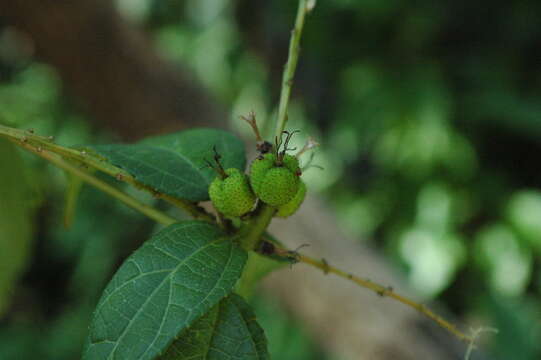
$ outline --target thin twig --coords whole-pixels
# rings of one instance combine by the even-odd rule
[[[250,113],[246,116],[242,115],[239,117],[250,125],[254,133],[257,142],[262,143],[263,141],[259,129],[257,125],[256,116],[254,111],[250,111]]]
[[[58,155],[37,146],[37,148],[30,144],[11,139],[14,143],[52,163],[65,171],[74,175],[91,185],[99,189],[122,202],[132,208],[161,224],[169,225],[179,221],[150,206],[139,201],[96,177],[64,160]]]
[[[176,207],[182,209],[188,213],[194,218],[210,222],[214,221],[214,217],[203,209],[191,202],[158,192],[150,187],[141,183],[123,169],[117,167],[90,154],[84,150],[80,150],[64,147],[53,143],[51,138],[40,136],[33,133],[33,131],[27,131],[20,129],[12,128],[0,125],[0,134],[10,139],[16,139],[18,144],[30,144],[44,149],[68,159],[74,160],[116,178],[118,181],[122,181],[150,193],[156,198],[162,199]]]
[[[339,269],[329,264],[325,259],[319,260],[301,254],[296,251],[289,250],[276,247],[275,252],[277,255],[291,259],[293,261],[303,263],[322,270],[326,274],[331,273],[355,283],[360,286],[368,289],[383,297],[386,296],[398,301],[418,311],[438,324],[462,341],[472,344],[473,337],[465,334],[459,330],[452,324],[436,314],[424,305],[416,302],[408,298],[398,294],[390,287],[383,286],[370,280],[361,278],[352,274]]]
[[[291,92],[295,72],[298,61],[300,50],[300,41],[306,14],[313,9],[313,3],[306,0],[299,0],[299,3],[294,28],[292,31],[290,41],[288,57],[285,67],[282,79],[282,84],[276,126],[275,136],[280,138],[288,119],[287,110]]]
[[[499,332],[498,329],[490,327],[481,327],[476,329],[472,329],[472,340],[469,344],[465,355],[464,360],[470,360],[470,358],[472,353],[475,348],[475,342],[483,332],[490,332],[496,334]]]

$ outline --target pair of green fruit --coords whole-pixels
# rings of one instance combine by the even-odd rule
[[[306,192],[306,186],[300,178],[301,172],[297,158],[284,153],[279,160],[274,153],[268,153],[256,159],[252,163],[249,176],[234,168],[225,170],[225,176],[219,175],[214,179],[209,188],[209,195],[216,209],[226,216],[236,217],[244,215],[252,209],[257,198],[269,205],[277,208],[277,217],[288,217],[297,211],[304,199]]]

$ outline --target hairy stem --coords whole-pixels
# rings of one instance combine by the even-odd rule
[[[157,222],[165,225],[169,225],[178,221],[175,219],[148,205],[141,202],[103,181],[73,165],[64,160],[60,156],[41,148],[37,148],[27,143],[24,143],[13,140],[11,141],[16,144],[48,161],[69,173],[79,178],[85,182],[99,189],[137,211],[147,216]]]
[[[10,139],[14,139],[18,140],[17,144],[29,144],[36,148],[47,150],[53,153],[60,155],[65,158],[79,162],[111,176],[115,177],[119,181],[125,182],[133,186],[151,193],[154,197],[159,198],[187,212],[194,218],[211,222],[214,221],[213,215],[207,213],[201,208],[191,202],[173,197],[166,194],[156,192],[155,190],[139,182],[127,172],[109,163],[89,154],[84,150],[79,150],[65,147],[55,144],[52,139],[34,134],[33,131],[13,128],[0,125],[0,134]]]
[[[290,97],[293,80],[300,52],[300,41],[306,14],[312,9],[308,5],[308,0],[299,0],[299,3],[294,27],[291,34],[288,58],[285,67],[282,79],[282,85],[279,104],[275,136],[280,138],[288,119],[287,110]]]
[[[261,202],[253,217],[240,229],[239,234],[241,238],[241,247],[248,251],[252,251],[257,248],[261,240],[261,238],[269,225],[276,211],[276,208],[262,203]]]
[[[473,342],[473,337],[465,334],[456,328],[457,327],[436,314],[424,305],[416,302],[395,292],[392,288],[381,285],[370,280],[359,277],[339,269],[332,266],[324,259],[318,260],[301,254],[297,252],[276,247],[275,251],[277,255],[289,258],[294,261],[304,263],[321,270],[326,274],[331,273],[355,283],[360,286],[371,290],[381,296],[389,297],[418,311],[435,322],[440,326],[448,331],[462,341],[469,343]]]

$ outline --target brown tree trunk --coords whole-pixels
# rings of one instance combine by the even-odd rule
[[[175,69],[157,56],[142,33],[135,30],[123,21],[113,6],[114,2],[109,0],[5,0],[0,7],[0,15],[7,23],[28,34],[33,41],[39,58],[55,67],[68,90],[97,122],[126,138],[135,138],[155,132],[210,123],[217,123],[223,113],[186,69]]]

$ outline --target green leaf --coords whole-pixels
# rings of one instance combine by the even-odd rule
[[[29,185],[25,180],[25,172],[19,154],[13,145],[4,139],[0,139],[0,317],[9,304],[13,288],[25,267],[28,260],[31,247],[33,225],[32,220],[32,205],[29,200]]]
[[[239,296],[235,294],[231,294],[200,319],[191,327],[182,333],[178,339],[174,342],[160,360],[186,360],[190,359],[209,360],[235,359],[242,360],[255,359],[253,360],[268,359],[267,342],[263,330],[256,321],[255,315],[249,305]]]
[[[104,291],[95,311],[83,357],[84,360],[105,359],[153,359],[159,354],[164,352],[174,339],[232,291],[233,287],[240,276],[247,257],[246,253],[235,244],[217,227],[208,223],[197,221],[190,221],[171,225],[156,234],[131,256],[125,261]]]
[[[246,163],[244,145],[238,138],[226,131],[215,129],[193,129],[185,131],[146,139],[137,144],[127,145],[110,145],[92,146],[93,150],[110,161],[114,165],[124,169],[142,183],[168,195],[192,201],[203,201],[208,200],[208,188],[211,182],[216,176],[215,171],[208,167],[205,160],[212,161],[214,154],[213,149],[214,145],[221,156],[221,162],[224,168],[236,168],[243,171]]]

